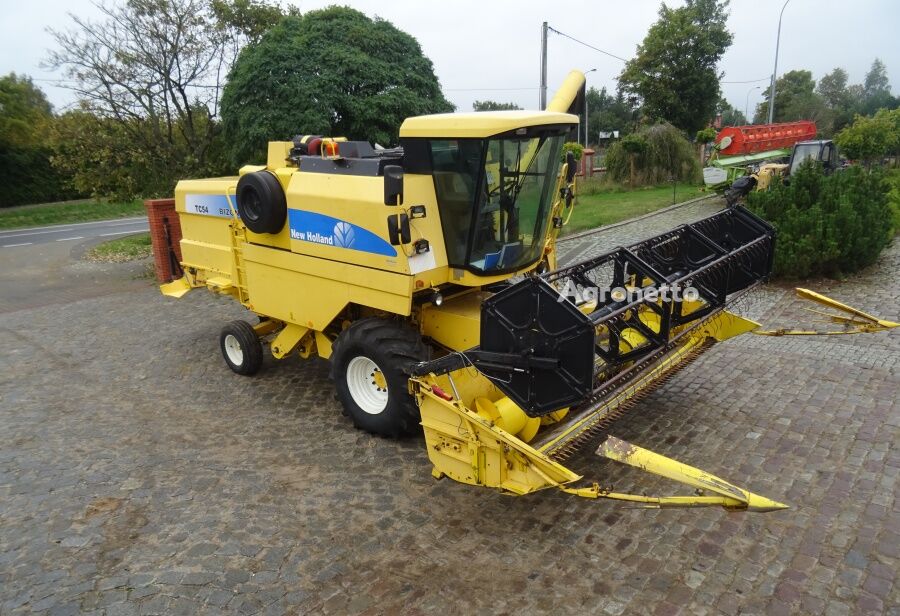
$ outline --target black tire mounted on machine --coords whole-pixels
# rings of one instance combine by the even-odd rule
[[[367,318],[354,323],[339,335],[333,346],[331,361],[331,377],[335,382],[337,395],[343,407],[344,414],[349,416],[357,428],[383,436],[395,437],[413,433],[419,424],[419,412],[415,400],[408,392],[408,379],[412,366],[429,358],[428,350],[418,333],[408,326],[396,321],[378,318]]]
[[[238,182],[236,192],[237,207],[240,218],[247,228],[256,233],[278,233],[284,226],[287,214],[286,197],[279,181],[273,174],[267,171],[259,171],[242,175]]]
[[[252,326],[245,321],[238,320],[228,323],[220,332],[220,348],[227,364],[232,371],[238,374],[248,376],[254,375],[260,370],[263,360],[263,350],[261,341]]]

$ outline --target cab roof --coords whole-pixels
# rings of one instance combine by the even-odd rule
[[[406,119],[401,126],[399,134],[401,138],[427,137],[436,138],[484,138],[521,128],[545,125],[555,125],[576,124],[580,121],[577,116],[564,113],[541,111],[501,111],[437,114],[412,117]]]

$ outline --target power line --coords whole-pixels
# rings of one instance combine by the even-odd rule
[[[630,61],[617,55],[594,46],[569,35],[559,31],[548,25],[547,29],[553,32],[591,49],[626,63]],[[755,83],[765,81],[769,81],[768,77],[764,78],[751,80],[727,81],[722,81],[719,83],[728,84],[736,84]]]
[[[540,89],[537,87],[520,87],[516,88],[443,88],[443,91],[516,91],[531,90],[535,90]]]
[[[561,32],[548,25],[547,29],[559,35],[569,39],[591,49],[611,57],[627,63],[628,60],[617,55],[594,46],[584,42],[569,35]]]
[[[720,81],[720,83],[727,84],[738,84],[755,83],[764,81],[768,81],[771,79],[768,77],[764,78],[752,80],[736,81]]]

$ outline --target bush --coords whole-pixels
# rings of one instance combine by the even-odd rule
[[[880,253],[890,242],[893,235],[891,210],[888,200],[889,187],[881,170],[870,172],[856,166],[826,177],[818,165],[806,164],[791,176],[789,184],[772,186],[771,190],[751,193],[748,197],[748,208],[775,225],[777,232],[774,271],[775,275],[798,278],[820,275],[834,276],[854,272],[875,262]]]
[[[58,201],[77,197],[77,193],[67,187],[64,175],[50,165],[51,153],[46,147],[12,147],[0,148],[0,186],[5,187],[0,196],[0,208],[19,205]]]
[[[577,162],[581,160],[583,156],[584,146],[577,142],[565,142],[560,154],[560,158],[562,162],[565,162],[567,153],[571,150]]]
[[[892,213],[893,227],[894,233],[900,232],[900,169],[893,169],[887,173],[886,178],[890,189],[888,195],[888,200]]]
[[[689,182],[699,180],[699,165],[694,148],[678,129],[667,123],[663,123],[643,128],[637,133],[631,134],[611,146],[608,151],[605,160],[608,173],[611,179],[618,182],[628,181],[635,185],[657,185],[674,179]]]

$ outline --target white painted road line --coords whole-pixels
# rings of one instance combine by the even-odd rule
[[[0,239],[24,236],[40,235],[44,234],[53,233],[69,232],[78,230],[68,226],[64,226],[59,228],[49,227],[42,230],[33,230],[29,232],[17,233],[10,233],[0,234]],[[144,222],[139,220],[134,220],[126,222],[114,222],[110,223],[105,221],[99,221],[92,223],[82,223],[85,224],[94,224],[101,228],[127,226],[132,226]]]
[[[29,231],[57,231],[85,225],[94,225],[107,223],[107,226],[114,226],[117,224],[125,224],[134,223],[141,220],[147,221],[147,216],[140,216],[136,217],[93,221],[78,223],[72,223],[57,225],[51,225],[40,227],[24,228],[5,231],[0,231],[0,236],[5,237],[9,237],[8,233],[12,232]],[[109,225],[112,221],[116,221],[113,225]]]
[[[32,242],[27,242],[25,243],[12,244],[4,245],[0,246],[6,248],[11,247],[15,247],[32,245]]]
[[[56,239],[55,241],[59,242],[64,241],[76,240],[80,239],[84,239],[84,236],[75,236],[77,237],[64,238]]]
[[[126,234],[135,234],[140,233],[146,231],[143,229],[136,229],[138,230],[133,230],[114,232],[109,233],[99,234],[99,237],[103,237],[119,235]]]
[[[63,229],[50,229],[43,231],[35,231],[23,233],[19,233],[0,235],[0,239],[4,239],[8,238],[24,236],[41,235],[48,233],[66,232],[70,232],[75,230],[70,228],[65,228]]]

